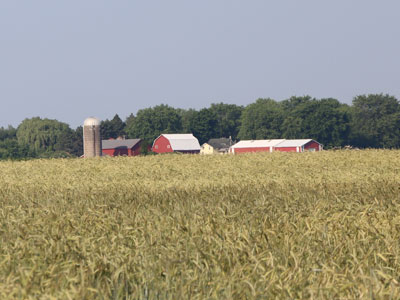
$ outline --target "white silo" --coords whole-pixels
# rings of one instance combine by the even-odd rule
[[[97,118],[91,117],[84,120],[83,133],[84,155],[85,158],[89,158],[94,157],[101,156],[102,150],[101,144],[100,129],[100,122]]]

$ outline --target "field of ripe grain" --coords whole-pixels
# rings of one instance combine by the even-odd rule
[[[129,158],[35,160],[24,162],[0,162],[0,299],[360,299],[400,299],[400,151],[379,151],[369,150],[294,154],[274,153],[229,156],[169,155]]]

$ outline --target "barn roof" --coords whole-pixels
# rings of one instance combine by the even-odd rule
[[[289,140],[285,140],[277,145],[275,146],[278,147],[299,147],[303,146],[312,141],[314,141],[311,139],[293,139]]]
[[[211,139],[206,143],[211,146],[215,149],[228,149],[231,145],[231,140],[228,138],[213,138],[215,139]]]
[[[197,138],[192,135],[194,134],[163,134],[161,135],[168,139],[171,145],[172,150],[177,151],[200,151],[200,145]]]
[[[232,148],[256,148],[273,147],[279,144],[284,141],[286,140],[282,139],[271,139],[269,140],[243,140],[239,142],[232,146]]]
[[[138,139],[127,139],[123,140],[102,140],[102,149],[107,149],[124,148],[128,148],[130,149],[137,145],[142,140]]]

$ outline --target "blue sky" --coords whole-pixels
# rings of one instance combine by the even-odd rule
[[[25,118],[36,116],[52,118],[68,123],[73,127],[80,125],[87,116],[96,116],[102,119],[112,118],[116,112],[123,118],[139,109],[164,103],[175,107],[200,109],[216,102],[232,103],[246,105],[261,97],[282,100],[294,95],[310,95],[318,98],[332,97],[349,104],[355,95],[367,93],[388,93],[400,98],[400,1],[344,0],[331,1],[311,0],[285,0],[275,1],[259,0],[145,1],[123,0],[114,1],[98,0],[70,1],[36,0],[32,1],[1,1],[0,9],[0,126],[17,125]]]

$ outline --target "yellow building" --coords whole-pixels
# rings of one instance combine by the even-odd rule
[[[200,154],[224,154],[229,152],[229,147],[230,147],[232,143],[231,139],[227,138],[221,138],[219,139],[211,139],[206,143],[204,143],[201,147]]]

